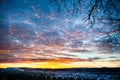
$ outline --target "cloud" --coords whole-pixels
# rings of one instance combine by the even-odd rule
[[[69,51],[74,52],[78,52],[83,53],[90,52],[92,51],[84,49],[80,50],[81,49],[75,50],[74,49]]]
[[[95,58],[88,58],[88,60],[92,61],[96,60],[100,60],[105,58],[97,57],[93,57]]]

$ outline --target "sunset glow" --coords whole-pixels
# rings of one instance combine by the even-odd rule
[[[120,61],[113,61],[115,62],[111,61],[113,62],[107,61],[103,62],[99,61],[101,62],[90,62],[86,61],[82,62],[71,62],[67,63],[61,62],[56,62],[52,61],[54,62],[38,62],[24,63],[2,63],[0,64],[0,68],[16,67],[20,67],[33,68],[43,68],[47,69],[45,68],[50,69],[54,69],[69,68],[94,68],[109,67],[119,67],[120,65]]]

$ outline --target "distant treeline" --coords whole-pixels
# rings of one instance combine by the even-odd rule
[[[94,68],[90,69],[92,68],[76,69],[61,69],[57,70],[43,69],[34,69],[22,68],[18,69],[10,68],[8,69],[0,69],[0,80],[120,80],[120,69],[118,68],[102,68],[96,69],[98,68]],[[60,73],[59,72],[60,70],[61,73],[60,74],[56,76],[57,75],[50,72]],[[71,74],[72,73],[76,74],[76,76],[70,76]],[[67,72],[68,74],[67,76],[63,74]],[[84,75],[83,73],[84,71]],[[79,72],[79,76],[78,74]]]

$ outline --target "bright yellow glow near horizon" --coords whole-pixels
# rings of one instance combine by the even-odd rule
[[[0,63],[0,68],[16,67],[20,67],[35,68],[43,68],[48,69],[46,68],[51,69],[55,69],[70,68],[92,68],[97,67],[95,68],[106,67],[120,67],[120,61],[103,61],[105,62],[101,61],[97,62],[98,61],[94,62],[85,61],[83,62],[72,62],[66,63],[62,62],[64,63],[60,62],[56,62],[52,61],[54,62],[37,62],[23,63]]]

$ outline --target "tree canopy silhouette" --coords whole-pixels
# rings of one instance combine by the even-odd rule
[[[120,40],[118,39],[120,36],[120,4],[119,6],[120,2],[119,0],[50,0],[48,1],[52,4],[54,4],[58,7],[58,11],[60,11],[60,12],[64,10],[65,11],[69,13],[74,15],[78,15],[78,13],[80,17],[81,14],[84,14],[84,19],[86,23],[87,21],[88,26],[92,29],[95,29],[99,31],[99,32],[104,34],[105,35],[106,35],[103,42],[114,43],[120,43]],[[102,24],[102,27],[99,27],[99,25],[95,26],[95,24],[100,24],[98,23]],[[106,29],[108,30],[103,30]],[[107,40],[106,38],[107,36]]]

